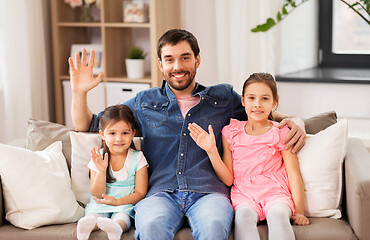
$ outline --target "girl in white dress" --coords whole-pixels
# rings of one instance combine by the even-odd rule
[[[131,222],[130,217],[134,219],[134,212],[133,208],[136,203],[145,197],[148,187],[148,181],[147,162],[142,152],[133,149],[133,139],[135,135],[135,119],[130,108],[124,105],[116,105],[106,108],[101,115],[100,122],[100,134],[104,143],[104,149],[91,149],[91,159],[88,165],[90,169],[91,182],[90,189],[92,197],[85,210],[85,217],[81,218],[77,225],[77,238],[80,240],[88,239],[92,231],[100,229],[106,232],[109,240],[120,240],[123,232],[127,231],[130,227]]]

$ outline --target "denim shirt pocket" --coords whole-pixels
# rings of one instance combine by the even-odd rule
[[[150,102],[146,101],[141,104],[141,108],[144,115],[146,119],[146,122],[149,127],[159,127],[165,123],[167,119],[167,111],[169,103],[170,102]]]
[[[230,108],[228,99],[226,99],[211,95],[207,95],[203,97],[205,101],[202,104],[200,108],[200,115],[201,119],[209,123],[210,124],[220,124],[224,122],[225,118],[229,117]]]

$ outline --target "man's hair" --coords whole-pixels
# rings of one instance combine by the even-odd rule
[[[169,44],[173,46],[182,41],[187,41],[189,44],[193,52],[195,57],[197,57],[200,51],[198,43],[196,37],[191,33],[185,30],[181,29],[171,29],[164,33],[158,41],[157,50],[157,54],[159,59],[161,60],[161,54],[163,46]]]

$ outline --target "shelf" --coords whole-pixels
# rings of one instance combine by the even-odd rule
[[[68,59],[71,54],[71,47],[75,44],[101,44],[103,52],[104,78],[104,82],[131,83],[143,83],[148,84],[152,87],[160,86],[162,82],[162,75],[157,66],[157,55],[156,48],[159,37],[166,31],[171,28],[178,28],[181,26],[180,19],[180,0],[143,0],[149,7],[149,22],[145,23],[123,23],[123,0],[102,0],[101,9],[94,5],[92,10],[94,18],[94,22],[81,22],[82,8],[80,7],[72,8],[62,0],[50,0],[51,9],[53,48],[55,101],[56,115],[56,122],[63,124],[64,120],[65,100],[63,94],[62,80],[70,80],[69,72]],[[130,48],[135,45],[139,45],[147,52],[146,63],[146,76],[142,79],[128,79],[126,72],[125,59]]]

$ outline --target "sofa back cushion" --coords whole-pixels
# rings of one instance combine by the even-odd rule
[[[62,141],[62,148],[63,154],[66,159],[69,172],[71,167],[71,154],[70,129],[63,125],[46,121],[34,119],[30,118],[28,122],[29,127],[28,128],[26,139],[26,148],[32,151],[41,151],[51,144],[57,141]]]
[[[335,111],[328,111],[330,112],[325,112],[306,119],[304,120],[306,133],[309,134],[315,134],[319,132],[336,123],[337,121],[337,115]]]

